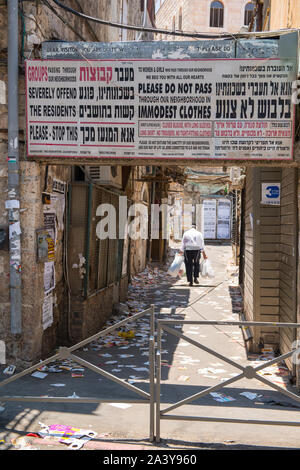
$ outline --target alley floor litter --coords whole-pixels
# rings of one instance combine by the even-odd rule
[[[111,399],[112,403],[30,403],[12,402],[2,403],[0,410],[0,448],[47,448],[50,438],[59,446],[75,450],[96,448],[119,440],[120,449],[126,440],[131,440],[131,445],[148,440],[149,405],[130,403],[133,392],[82,366],[74,360],[65,359],[40,367],[32,373],[0,389],[0,395],[20,395],[20,389],[24,395],[46,397],[93,397]],[[184,324],[179,322],[208,320],[227,321],[239,320],[243,309],[243,301],[238,285],[237,268],[231,263],[231,246],[218,245],[206,247],[215,272],[214,279],[202,278],[199,285],[189,287],[184,277],[174,279],[167,274],[168,266],[151,265],[133,279],[129,289],[127,301],[116,306],[114,314],[103,328],[111,326],[154,304],[157,318],[165,320],[180,320],[174,329],[201,344],[243,366],[250,365],[255,367],[275,357],[275,352],[267,346],[258,354],[246,354],[243,330],[235,326]],[[161,409],[236,376],[240,371],[214,355],[198,348],[187,341],[164,332],[162,336],[161,365]],[[210,393],[175,410],[188,417],[195,416],[295,421],[300,404],[260,382],[243,378],[229,386]],[[74,354],[144,391],[149,392],[149,315],[130,322],[123,327],[80,348]],[[243,424],[190,422],[172,420],[161,422],[162,445],[174,442],[197,446],[204,443],[219,445],[280,446],[297,446],[300,438],[300,431],[295,428],[285,428],[285,434],[280,433],[277,426],[256,426]],[[296,393],[296,388],[291,384],[289,371],[283,362],[263,369],[260,373],[273,383]],[[35,436],[34,444],[23,439],[27,434]],[[1,380],[5,379],[4,366],[0,372]],[[170,254],[170,263],[174,253],[174,249]]]

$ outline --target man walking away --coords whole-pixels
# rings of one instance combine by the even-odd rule
[[[193,286],[193,280],[195,284],[200,284],[198,279],[200,270],[200,263],[201,251],[205,260],[207,257],[205,251],[204,239],[203,238],[202,233],[196,230],[196,225],[192,225],[192,228],[186,231],[183,235],[181,252],[180,253],[184,255],[184,259],[186,270],[187,279],[190,286]]]

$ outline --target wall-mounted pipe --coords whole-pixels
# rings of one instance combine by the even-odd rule
[[[11,319],[11,334],[19,334],[22,332],[21,269],[21,249],[20,226],[20,200],[19,177],[19,123],[18,100],[18,78],[19,56],[18,44],[19,40],[18,36],[19,32],[18,23],[18,0],[8,0],[7,4],[8,8],[8,199],[6,204],[10,229],[9,239],[10,279],[10,297]]]
[[[147,19],[147,12],[148,0],[144,0],[144,9],[143,22],[142,27],[146,27]],[[140,41],[142,37],[143,31],[141,31],[138,36],[137,40]]]

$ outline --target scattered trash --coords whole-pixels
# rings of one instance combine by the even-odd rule
[[[53,437],[61,443],[68,445],[69,449],[75,450],[79,450],[88,441],[96,437],[97,433],[93,431],[74,427],[70,426],[54,424],[55,425],[46,425],[40,422],[41,430],[39,433],[40,436],[44,438],[49,437]]]
[[[26,436],[21,436],[11,440],[11,444],[15,447],[19,448],[21,450],[37,450],[36,448],[32,447],[30,437]]]
[[[132,405],[124,403],[109,403],[110,406],[116,407],[122,409],[126,409],[131,407]]]
[[[213,398],[215,400],[219,402],[226,402],[235,401],[236,399],[230,396],[225,396],[224,394],[213,392],[210,393],[210,394]]]
[[[179,376],[177,380],[180,381],[184,381],[185,382],[189,380],[191,378],[189,376],[185,376],[181,375],[183,376]]]
[[[209,368],[205,368],[203,369],[198,369],[198,373],[201,374],[218,374],[226,372],[226,370],[222,369]]]
[[[77,369],[72,369],[71,377],[75,378],[79,378],[84,377],[84,369],[79,368]]]
[[[257,398],[263,396],[261,395],[256,394],[258,393],[247,392],[243,392],[239,394],[243,396],[244,396],[249,399],[252,400],[256,399]]]
[[[4,374],[7,375],[13,375],[16,369],[16,366],[10,365],[6,367],[3,371]]]
[[[54,366],[49,366],[47,370],[47,372],[54,373],[58,373],[62,372],[62,370],[58,368],[57,368]]]
[[[32,372],[31,376],[36,378],[43,379],[49,374],[45,373],[37,371],[33,373]]]
[[[121,337],[129,339],[134,338],[135,334],[134,331],[130,330],[128,331],[124,331],[118,332],[118,336],[122,336]]]

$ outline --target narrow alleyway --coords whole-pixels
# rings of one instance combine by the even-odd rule
[[[78,371],[79,365],[67,360],[54,363],[40,370],[38,376],[29,375],[0,389],[1,395],[20,395],[20,390],[26,395],[57,397],[100,397],[104,399],[114,399],[116,403],[86,404],[56,403],[2,403],[0,414],[0,439],[2,448],[21,449],[24,442],[14,438],[41,431],[41,423],[48,425],[58,424],[78,427],[96,432],[97,436],[85,444],[84,448],[114,448],[108,446],[149,447],[149,407],[145,404],[121,403],[125,399],[136,398],[132,392],[86,368]],[[239,292],[237,268],[231,264],[231,245],[216,245],[207,246],[207,253],[215,272],[214,279],[201,279],[200,284],[190,288],[184,278],[173,279],[167,273],[168,266],[150,265],[144,272],[133,278],[127,302],[118,306],[116,313],[106,326],[112,325],[154,304],[157,317],[163,319],[200,321],[205,320],[237,321],[242,308],[242,299]],[[219,448],[298,447],[300,432],[294,427],[282,427],[223,423],[180,421],[161,421],[161,438],[160,447],[179,448]],[[161,396],[161,409],[235,376],[240,371],[218,358],[173,335],[163,333]],[[243,379],[217,392],[217,395],[209,395],[185,405],[169,413],[177,415],[285,421],[297,421],[297,409],[300,405],[285,396],[254,380]],[[77,355],[145,391],[149,391],[149,318],[141,319],[76,351]],[[242,365],[257,365],[273,355],[267,351],[262,355],[247,355],[241,329],[233,326],[189,325],[174,327],[192,339]],[[279,369],[276,365],[262,372],[275,383],[295,391],[289,382],[288,372],[283,364]],[[43,439],[31,438],[31,448],[49,449]],[[65,448],[65,444],[56,443],[55,448]],[[175,244],[170,254],[170,263],[174,253]],[[5,377],[1,371],[1,381]]]

